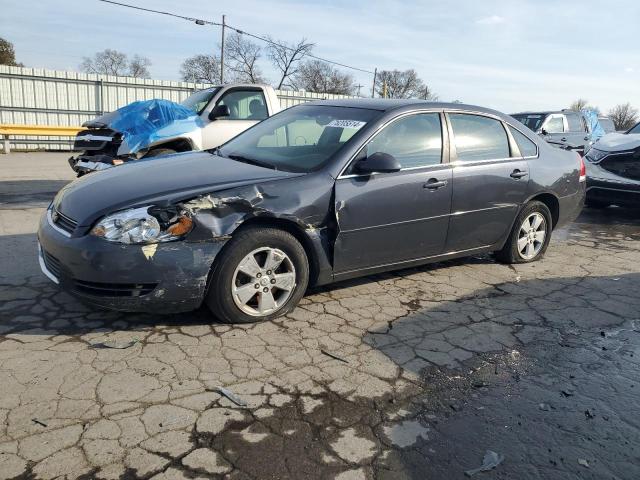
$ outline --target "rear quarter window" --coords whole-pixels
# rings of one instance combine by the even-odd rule
[[[530,157],[537,156],[537,145],[532,141],[525,135],[513,127],[509,126],[510,131],[516,142],[520,151],[520,154],[524,157]]]

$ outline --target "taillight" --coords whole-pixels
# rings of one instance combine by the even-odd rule
[[[587,177],[586,176],[586,168],[583,157],[578,153],[578,156],[580,164],[580,171],[579,182],[585,182]]]

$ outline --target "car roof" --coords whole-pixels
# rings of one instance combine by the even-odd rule
[[[505,115],[500,112],[480,106],[457,103],[436,102],[417,99],[394,99],[372,98],[346,98],[342,99],[331,99],[307,102],[302,105],[312,105],[357,108],[376,110],[385,112],[405,107],[415,107],[440,109],[465,110],[488,113],[496,115]]]

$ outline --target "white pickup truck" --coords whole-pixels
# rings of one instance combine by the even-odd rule
[[[83,124],[87,129],[77,133],[73,149],[82,153],[69,159],[69,163],[78,176],[97,170],[101,170],[142,158],[186,151],[210,149],[219,146],[260,121],[280,111],[280,102],[273,88],[265,85],[247,84],[230,84],[197,91],[179,104],[164,100],[151,100],[133,103]]]

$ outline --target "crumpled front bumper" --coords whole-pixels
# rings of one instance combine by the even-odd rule
[[[200,306],[206,293],[209,272],[216,256],[224,245],[225,241],[190,242],[186,240],[148,245],[130,245],[108,242],[90,235],[71,237],[52,226],[46,212],[40,222],[38,233],[40,267],[44,274],[63,289],[86,303],[103,308],[132,312],[174,313],[194,310]]]
[[[80,155],[76,157],[70,157],[68,161],[71,167],[74,171],[80,175],[111,168],[115,166],[111,163],[104,162],[91,160],[91,156]]]

